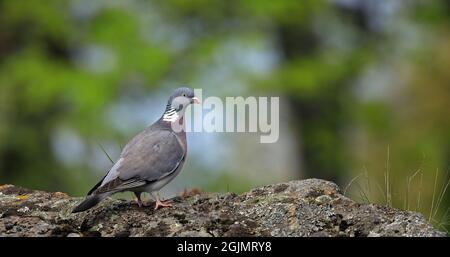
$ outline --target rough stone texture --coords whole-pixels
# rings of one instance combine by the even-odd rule
[[[9,185],[0,186],[0,236],[65,236],[69,237],[92,236],[214,236],[317,236],[321,237],[340,236],[446,236],[446,234],[433,228],[421,214],[370,204],[359,204],[342,195],[338,187],[333,183],[316,179],[309,179],[259,187],[241,195],[230,193],[192,194],[174,199],[175,203],[173,207],[156,210],[152,207],[140,208],[134,203],[126,200],[106,199],[98,206],[86,212],[75,214],[70,213],[72,209],[82,198],[72,198],[61,192],[51,193],[26,189]]]

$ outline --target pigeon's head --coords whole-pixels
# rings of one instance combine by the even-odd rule
[[[173,122],[179,119],[183,115],[185,111],[187,106],[194,103],[200,103],[199,99],[194,95],[194,91],[190,88],[186,87],[181,87],[176,89],[170,97],[167,104],[166,110],[163,117],[163,120]]]
[[[195,96],[194,91],[193,89],[186,87],[180,87],[173,92],[168,101],[169,106],[170,105],[179,107],[181,105],[179,104],[187,105],[185,104],[199,103],[199,99]]]

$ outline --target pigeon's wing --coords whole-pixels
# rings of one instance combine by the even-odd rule
[[[179,165],[184,158],[185,152],[178,138],[175,133],[169,130],[157,130],[150,133],[144,133],[142,138],[131,146],[124,149],[122,156],[123,160],[122,165],[118,167],[119,177],[124,180],[128,180],[133,178],[137,178],[148,181],[158,180],[172,173]]]
[[[148,183],[159,180],[169,175],[177,169],[184,159],[185,155],[185,150],[176,135],[170,130],[148,130],[139,134],[128,143],[124,149],[119,159],[105,177],[98,188],[94,192],[97,194],[101,193],[121,191],[142,186]]]

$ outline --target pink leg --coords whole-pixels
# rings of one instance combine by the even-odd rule
[[[155,205],[155,210],[156,210],[163,207],[169,207],[173,206],[172,203],[172,201],[170,200],[160,201],[158,198]]]
[[[136,201],[139,207],[147,207],[148,205],[147,203],[142,201],[141,198],[141,193],[136,193],[136,192],[134,193],[137,199]]]

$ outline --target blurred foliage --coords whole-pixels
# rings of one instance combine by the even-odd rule
[[[250,92],[262,92],[280,96],[289,103],[291,127],[298,141],[303,177],[316,177],[337,181],[342,187],[358,174],[365,174],[354,181],[349,190],[367,200],[391,204],[397,207],[419,210],[427,214],[436,206],[436,191],[444,190],[450,163],[450,95],[449,84],[450,50],[449,1],[398,1],[397,12],[387,20],[377,12],[393,7],[390,1],[288,1],[218,1],[196,0],[143,1],[69,0],[28,1],[0,0],[0,182],[81,194],[98,178],[88,171],[94,168],[86,161],[69,164],[59,161],[55,154],[54,137],[61,131],[72,131],[86,142],[85,157],[98,150],[98,141],[108,138],[123,144],[130,136],[111,126],[107,112],[122,97],[150,93],[170,85],[198,83],[200,74],[211,73],[211,67],[218,67],[248,85]],[[221,61],[220,51],[235,42],[242,49],[263,43],[276,53],[274,68],[260,72],[250,70],[238,54],[225,56],[230,62]],[[234,184],[238,191],[246,187],[224,174],[206,188],[224,190],[224,183]],[[437,223],[446,228],[448,201],[443,200],[438,213],[433,218],[442,217]],[[390,176],[390,185],[385,185],[387,172]],[[214,78],[219,88],[224,80]],[[437,169],[439,181],[437,189],[435,179]],[[390,202],[386,192],[392,193]]]

